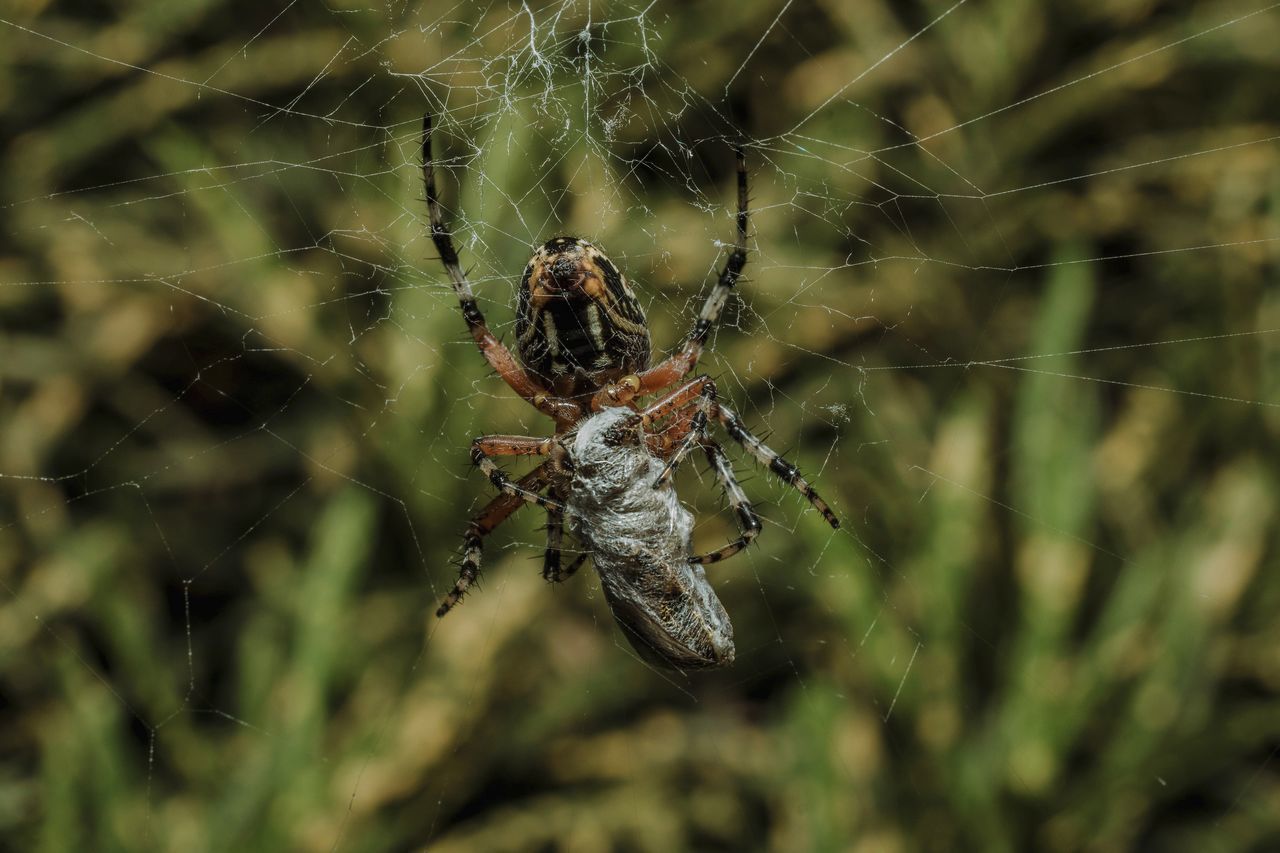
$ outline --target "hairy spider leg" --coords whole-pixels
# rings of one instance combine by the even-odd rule
[[[526,501],[520,497],[505,493],[496,497],[471,519],[464,535],[463,555],[458,578],[454,586],[436,610],[436,617],[443,617],[459,602],[475,582],[479,574],[483,539],[501,524],[517,510],[526,505]],[[522,490],[535,491],[546,486],[550,478],[551,462],[545,462],[519,480],[518,485]]]
[[[748,201],[748,181],[745,154],[741,146],[735,146],[737,186],[736,240],[716,283],[703,306],[693,328],[680,351],[659,365],[640,374],[641,393],[652,392],[673,383],[693,370],[713,329],[717,323],[746,263],[749,218]]]
[[[546,512],[547,518],[547,542],[542,573],[544,580],[551,582],[559,582],[563,579],[561,565],[562,553],[564,512],[550,507]]]
[[[493,486],[503,493],[547,509],[563,510],[563,506],[560,502],[544,497],[535,490],[529,490],[511,481],[509,476],[492,461],[491,455],[507,456],[516,455],[546,455],[550,453],[555,440],[509,435],[494,435],[474,438],[471,445],[471,460],[488,478]]]
[[[575,574],[589,556],[589,552],[580,552],[567,568],[562,568],[562,553],[564,512],[560,510],[548,509],[547,546],[544,558],[543,576],[545,580],[555,583],[563,582]]]
[[[661,418],[674,414],[678,417],[676,423],[665,431],[661,447],[676,445],[656,486],[668,479],[679,460],[691,447],[706,439],[703,413],[718,420],[729,435],[763,466],[802,494],[833,528],[840,528],[839,519],[794,465],[766,445],[746,428],[739,416],[718,400],[714,380],[704,375],[692,380],[659,399],[642,412],[642,424],[647,428]]]
[[[718,550],[691,558],[689,562],[701,564],[715,563],[731,557],[744,549],[754,540],[761,530],[761,521],[754,511],[745,493],[738,482],[723,449],[714,441],[707,439],[700,443],[735,514],[740,533],[736,540]]]
[[[720,273],[716,284],[705,301],[693,328],[678,351],[659,364],[638,374],[638,381],[633,387],[622,387],[621,383],[608,386],[596,394],[592,401],[592,410],[597,411],[605,405],[617,405],[627,403],[634,397],[653,393],[673,384],[689,374],[696,366],[704,347],[722,312],[746,264],[749,217],[748,182],[745,154],[741,146],[735,146],[737,190],[736,236],[734,245]]]
[[[717,404],[714,413],[728,434],[762,465],[775,475],[801,493],[835,530],[840,527],[840,521],[828,505],[800,473],[798,468],[767,446],[743,425],[741,418],[723,404]]]
[[[658,412],[657,418],[679,407],[691,408],[693,413],[687,420],[681,419],[676,428],[685,432],[671,437],[667,440],[679,443],[670,454],[662,471],[653,484],[653,488],[659,488],[673,476],[677,466],[692,449],[705,439],[708,421],[717,404],[717,393],[714,381],[704,374],[661,400],[643,414],[648,417],[651,412]]]
[[[472,337],[488,363],[515,392],[531,404],[560,423],[571,423],[581,415],[578,405],[553,398],[525,372],[508,349],[490,332],[463,270],[441,207],[436,186],[432,153],[432,117],[428,114],[423,117],[422,140],[422,171],[430,222],[431,237],[458,297],[462,313]]]
[[[561,580],[566,580],[578,571],[579,568],[585,563],[586,559],[590,556],[590,552],[583,551],[575,559],[563,572],[561,576]]]
[[[641,424],[645,431],[646,445],[652,454],[664,459],[668,458],[676,446],[684,441],[691,427],[691,422],[697,410],[687,404],[701,393],[703,377],[699,377],[663,395],[641,411]],[[660,428],[656,427],[656,422],[674,414],[674,419]]]
[[[554,487],[545,498],[537,493],[537,489],[521,489],[519,484],[511,485],[505,473],[490,460],[488,456],[551,455],[552,457],[544,466],[553,473],[562,472],[562,459],[554,454],[558,442],[554,437],[545,439],[511,435],[490,435],[473,439],[472,458],[495,485],[506,495],[544,507],[547,514],[547,545],[544,557],[543,578],[551,582],[560,582],[571,576],[581,565],[586,555],[582,555],[566,569],[561,568],[563,536],[563,495]],[[495,479],[495,474],[503,480],[502,485]]]
[[[693,417],[697,414],[697,409],[687,405],[678,411],[670,423],[657,432],[647,433],[646,438],[646,443],[652,454],[663,459],[669,458],[678,445],[682,443],[690,430]]]
[[[703,374],[670,391],[653,402],[640,412],[642,426],[648,428],[656,421],[668,416],[684,408],[701,393],[703,385],[711,379]]]

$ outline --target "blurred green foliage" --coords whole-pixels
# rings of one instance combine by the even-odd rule
[[[16,850],[1082,850],[1280,850],[1280,646],[1276,440],[1280,425],[1278,12],[1243,3],[1059,2],[940,3],[452,4],[51,3],[23,0],[0,25],[0,747],[0,846]],[[548,426],[483,369],[425,235],[415,136],[424,109],[439,114],[446,194],[467,266],[495,327],[509,332],[511,297],[531,244],[565,230],[598,239],[646,293],[659,345],[678,342],[731,233],[730,138],[748,137],[754,213],[750,275],[705,364],[740,410],[806,470],[849,523],[837,536],[765,474],[746,483],[768,520],[758,546],[712,573],[738,631],[737,665],[686,679],[645,669],[618,636],[590,572],[554,589],[540,582],[541,520],[527,511],[489,540],[482,589],[438,625],[429,614],[452,581],[459,532],[489,487],[466,469],[465,443],[477,432],[545,433]],[[733,531],[710,480],[688,466],[680,487],[701,518],[697,541],[715,546]]]

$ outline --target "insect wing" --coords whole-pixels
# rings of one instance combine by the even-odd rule
[[[700,566],[685,563],[669,564],[639,564],[622,568],[597,563],[603,589],[615,619],[634,648],[647,661],[658,666],[680,670],[712,668],[729,665],[734,659],[733,629],[727,614]]]

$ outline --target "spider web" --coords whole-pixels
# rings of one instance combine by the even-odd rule
[[[1280,308],[1275,291],[1280,123],[1271,91],[1280,6],[1256,3],[854,4],[788,0],[760,4],[546,3],[132,8],[115,18],[90,3],[24,10],[1,18],[5,115],[0,383],[0,679],[11,767],[0,773],[0,833],[24,847],[344,849],[709,848],[845,848],[855,840],[899,849],[1153,848],[1185,836],[1203,850],[1260,849],[1277,838],[1277,574],[1275,440],[1280,421]],[[677,346],[713,284],[733,235],[733,143],[746,145],[753,201],[749,266],[701,363],[746,422],[805,473],[846,522],[833,534],[799,497],[724,442],[766,525],[757,545],[709,573],[734,622],[739,656],[733,669],[687,677],[648,669],[618,635],[591,571],[551,589],[539,579],[544,520],[526,509],[486,541],[482,587],[441,623],[430,615],[454,580],[461,529],[491,491],[466,465],[466,442],[479,433],[547,434],[549,425],[485,369],[427,235],[418,146],[422,112],[435,116],[442,197],[465,268],[492,329],[510,342],[518,277],[534,245],[566,232],[598,243],[638,287],[660,350]],[[688,464],[677,486],[699,520],[695,542],[713,549],[736,535],[712,476]]]

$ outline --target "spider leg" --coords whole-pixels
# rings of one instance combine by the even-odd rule
[[[521,368],[512,354],[490,331],[463,270],[439,201],[432,155],[432,125],[430,115],[424,115],[422,135],[422,170],[430,222],[431,237],[458,297],[462,313],[472,337],[488,363],[514,391],[541,411],[560,422],[576,420],[578,410],[576,405],[550,396]]]
[[[727,433],[761,464],[778,477],[801,493],[832,527],[838,529],[840,525],[840,521],[827,504],[800,473],[796,466],[783,458],[745,428],[741,420],[734,412],[720,403],[716,408],[716,414]]]
[[[660,364],[640,374],[641,393],[649,393],[673,383],[693,370],[746,264],[749,217],[748,200],[748,183],[745,154],[742,148],[735,146],[737,189],[736,239],[715,285],[705,301],[693,328],[679,351]]]
[[[486,454],[497,456],[514,456],[533,455],[546,456],[550,454],[555,443],[554,438],[537,438],[525,436],[513,435],[495,434],[473,438],[473,446],[479,445]]]
[[[688,405],[689,400],[685,400],[684,405],[675,412],[672,420],[664,426],[645,433],[646,446],[651,454],[663,459],[669,458],[678,444],[683,442],[691,429],[693,417],[697,414],[698,408]],[[646,423],[646,428],[651,425]]]
[[[436,617],[442,617],[458,603],[474,583],[479,575],[481,555],[483,550],[482,539],[527,503],[520,497],[505,493],[496,497],[471,519],[464,535],[463,556],[457,581],[436,611]],[[550,463],[544,463],[520,479],[517,484],[522,490],[532,491],[545,487],[549,478]]]
[[[717,282],[705,301],[693,328],[678,351],[657,365],[638,374],[630,383],[625,376],[621,382],[607,386],[595,395],[592,401],[592,410],[597,411],[605,405],[624,405],[636,396],[653,393],[678,381],[694,369],[706,343],[722,312],[746,264],[749,217],[748,182],[745,154],[741,146],[735,146],[737,185],[736,235],[734,244],[719,275]]]
[[[555,509],[547,509],[547,544],[544,556],[543,578],[550,582],[559,582],[563,579],[561,566],[563,535],[563,512]]]
[[[565,580],[572,576],[585,562],[590,555],[590,552],[584,551],[578,555],[575,559],[563,572],[560,579]]]
[[[747,547],[758,536],[762,525],[735,476],[728,460],[722,448],[712,440],[706,439],[701,444],[720,484],[726,495],[735,514],[740,532],[739,538],[727,545],[713,552],[690,558],[691,563],[707,564],[721,561],[736,554]]]
[[[677,466],[692,449],[706,439],[707,422],[717,405],[716,385],[710,377],[701,376],[659,401],[642,415],[642,423],[647,423],[654,418],[662,416],[690,404],[695,408],[692,416],[675,427],[685,431],[682,437],[678,434],[669,438],[670,442],[679,441],[653,486],[657,488],[667,482],[673,475]]]
[[[551,510],[562,511],[563,507],[560,502],[543,497],[537,490],[531,490],[511,481],[509,476],[493,462],[491,455],[544,455],[549,454],[554,443],[552,439],[541,439],[519,436],[496,435],[479,437],[471,442],[471,460],[488,478],[494,487],[502,493]]]
[[[563,511],[548,510],[547,545],[544,561],[543,577],[546,581],[557,583],[567,580],[581,567],[589,555],[586,551],[579,554],[567,568],[561,568],[563,535]]]
[[[710,377],[702,375],[669,392],[652,403],[640,412],[643,426],[647,427],[654,422],[670,415],[697,398],[702,392],[703,385],[711,381]]]

